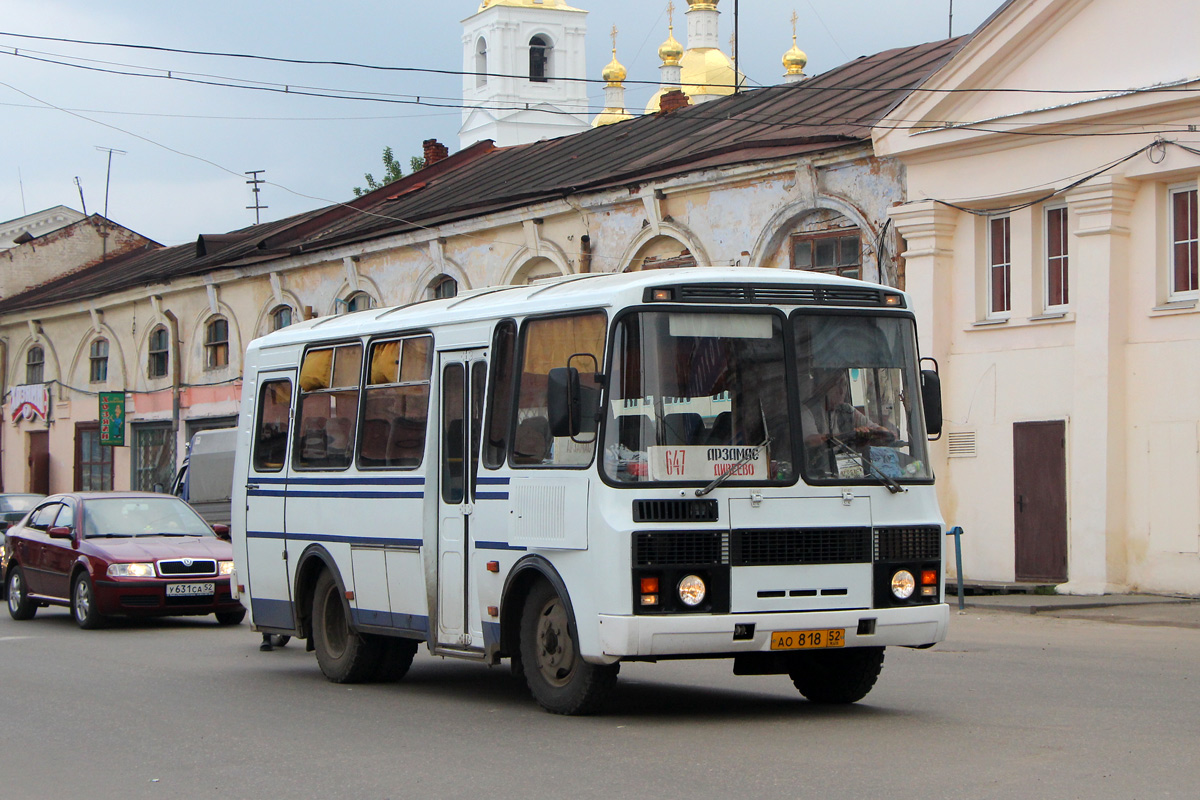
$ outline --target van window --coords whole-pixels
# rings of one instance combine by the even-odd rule
[[[271,472],[280,471],[284,466],[289,427],[289,416],[291,405],[292,385],[289,379],[267,381],[262,386],[259,399],[253,457],[253,465],[256,472]]]
[[[600,311],[586,314],[531,320],[524,324],[521,369],[517,399],[516,424],[510,449],[511,463],[515,466],[583,467],[591,463],[595,447],[595,441],[577,441],[569,437],[551,438],[548,417],[548,378],[551,369],[571,366],[579,369],[580,388],[598,392],[600,387],[594,378],[604,362],[604,337],[606,318]]]
[[[358,392],[362,361],[362,345],[355,343],[309,350],[305,355],[300,372],[300,392],[297,423],[299,433],[293,444],[293,465],[298,469],[344,469],[350,465],[358,410]]]
[[[363,420],[360,430],[357,464],[361,468],[415,468],[421,464],[425,444],[433,350],[430,336],[371,343],[367,384],[364,391]]]

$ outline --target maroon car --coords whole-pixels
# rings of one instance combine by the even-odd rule
[[[47,497],[23,521],[9,528],[5,535],[5,584],[10,615],[17,620],[31,619],[39,606],[68,606],[80,628],[98,628],[109,615],[150,616],[215,614],[219,623],[229,625],[241,623],[246,609],[230,595],[229,575],[234,566],[227,526],[210,527],[189,505],[175,496],[147,493],[64,493]]]

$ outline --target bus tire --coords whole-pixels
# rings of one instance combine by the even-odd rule
[[[37,603],[28,596],[22,568],[17,564],[9,573],[6,586],[8,610],[13,620],[28,620],[34,617],[38,607]]]
[[[413,661],[419,645],[418,641],[413,639],[390,637],[383,637],[380,642],[383,652],[373,680],[381,682],[395,682],[401,680],[408,672]]]
[[[541,707],[552,713],[568,715],[585,715],[597,712],[615,687],[620,664],[596,665],[585,661],[580,654],[577,642],[570,632],[570,614],[565,604],[551,585],[541,580],[535,585],[526,600],[522,614],[519,645],[520,661],[530,692]]]
[[[359,633],[351,628],[342,591],[329,571],[325,569],[317,580],[312,605],[312,633],[317,660],[321,670],[328,680],[337,683],[356,683],[371,679],[379,667],[383,654],[382,644],[377,638]]]
[[[800,693],[811,702],[822,704],[847,704],[859,701],[869,693],[875,684],[881,671],[884,659],[884,647],[865,647],[830,651],[802,653],[796,654],[789,676]]]

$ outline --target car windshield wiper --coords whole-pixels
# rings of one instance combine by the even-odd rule
[[[85,538],[133,538],[135,534],[121,533],[103,533],[101,534],[93,534],[85,536]]]
[[[865,455],[859,453],[838,438],[830,435],[828,439],[847,453],[858,458],[864,469],[872,473],[893,494],[908,491],[894,479],[884,473],[876,467],[871,459]]]

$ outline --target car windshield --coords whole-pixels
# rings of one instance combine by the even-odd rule
[[[905,317],[798,314],[792,319],[800,394],[800,417],[803,448],[802,469],[809,482],[879,481],[897,489],[896,482],[931,479],[926,448],[926,437],[920,405],[913,322]]]
[[[40,495],[10,495],[8,496],[0,496],[0,512],[26,512],[33,508],[44,496]]]
[[[680,481],[708,483],[728,473],[729,481],[788,482],[793,479],[782,319],[775,313],[693,313],[669,311],[648,311],[625,316],[617,325],[604,446],[604,468],[609,478],[617,482]]]
[[[192,508],[182,501],[170,496],[157,497],[128,497],[93,499],[85,501],[83,531],[85,538],[106,537],[169,536],[214,536],[213,532]]]

